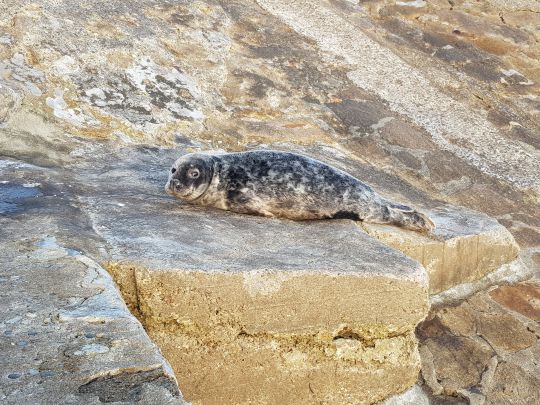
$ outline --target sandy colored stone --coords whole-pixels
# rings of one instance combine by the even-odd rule
[[[298,403],[311,403],[318,400],[339,403],[369,403],[406,389],[417,379],[419,364],[413,332],[416,325],[425,316],[428,306],[426,271],[416,262],[365,234],[354,222],[345,220],[301,222],[255,217],[187,206],[163,194],[149,194],[147,190],[159,189],[152,170],[139,170],[140,175],[135,183],[101,182],[99,192],[109,196],[107,204],[90,193],[82,198],[95,228],[108,247],[106,266],[114,275],[126,300],[173,366],[187,400],[197,403],[223,403],[224,398],[235,398],[239,403],[269,401],[274,397],[287,402],[294,391]],[[132,176],[133,166],[120,155],[113,173],[120,179]],[[90,163],[79,175],[89,179],[104,169]],[[140,156],[139,165],[150,163],[155,156]],[[198,364],[195,369],[185,364]]]
[[[231,333],[259,334],[302,333],[323,333],[333,337],[338,336],[341,330],[349,329],[360,338],[367,340],[386,337],[390,334],[399,334],[413,329],[426,311],[426,297],[421,284],[381,275],[362,274],[361,268],[357,274],[338,273],[330,270],[274,271],[257,272],[247,269],[239,274],[228,274],[221,272],[210,274],[200,271],[135,270],[139,307],[146,323],[168,324],[174,322],[198,329],[214,328],[224,340]]]
[[[129,304],[136,305],[141,321],[173,366],[187,400],[197,403],[222,403],[226,400],[238,403],[288,401],[293,394],[297,403],[329,402],[334,403],[370,403],[407,388],[416,380],[419,365],[413,329],[427,311],[426,279],[421,266],[369,237],[348,221],[302,223],[263,219],[216,212],[211,219],[194,210],[186,209],[172,217],[165,211],[156,211],[143,222],[119,213],[112,228],[103,221],[107,218],[98,211],[96,218],[103,235],[114,243],[109,265]],[[136,235],[158,223],[168,223],[161,236],[155,231],[151,240],[140,241]],[[174,246],[189,242],[191,254]],[[211,367],[185,368],[185,364],[213,364]],[[175,231],[175,243],[167,237],[168,229]],[[130,263],[119,259],[128,254]],[[143,204],[141,209],[154,209]],[[131,301],[136,291],[136,304]]]
[[[358,340],[346,339],[314,341],[310,336],[256,336],[242,335],[227,344],[208,341],[202,337],[190,337],[180,333],[164,332],[150,328],[149,333],[161,347],[165,355],[175,364],[213,364],[210,368],[199,367],[189,370],[183,367],[176,372],[184,389],[190,391],[185,398],[194,404],[254,403],[288,403],[311,404],[315,402],[368,404],[388,396],[389,390],[402,391],[415,382],[419,368],[418,355],[414,349],[415,343],[412,335],[374,341],[375,347],[364,347]]]
[[[372,224],[362,224],[367,232],[418,261],[425,267],[429,274],[430,294],[435,294],[457,285],[477,280],[516,258],[520,249],[509,231],[495,220],[483,214],[469,210],[452,207],[440,207],[427,211],[437,227],[432,236],[421,235],[394,227]]]

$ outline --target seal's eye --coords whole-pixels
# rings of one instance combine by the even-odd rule
[[[171,171],[171,173],[175,173],[176,172],[176,168],[172,168]]]
[[[191,178],[198,178],[200,174],[199,170],[195,168],[192,168],[188,170],[188,176]]]

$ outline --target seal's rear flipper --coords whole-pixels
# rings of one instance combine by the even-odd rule
[[[407,228],[427,233],[432,233],[435,229],[435,225],[433,221],[426,215],[417,211],[413,211],[412,213],[404,213],[405,219],[406,217],[406,222],[404,226]]]
[[[384,212],[383,217],[388,217],[388,223],[390,223],[399,226],[416,231],[427,233],[432,233],[435,229],[435,223],[426,215],[417,211],[410,207],[392,203],[386,206],[383,206],[383,211],[388,210],[388,213]]]

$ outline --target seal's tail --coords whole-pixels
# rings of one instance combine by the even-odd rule
[[[417,211],[410,207],[392,203],[390,203],[382,209],[388,209],[389,219],[389,223],[409,229],[421,232],[430,233],[434,231],[435,225],[433,221],[426,215]]]

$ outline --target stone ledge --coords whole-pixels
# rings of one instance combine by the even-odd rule
[[[349,395],[363,395],[353,398],[358,402],[379,400],[412,384],[419,366],[415,339],[412,332],[427,310],[427,275],[419,264],[365,234],[355,223],[348,221],[297,222],[238,215],[220,211],[185,206],[161,193],[161,177],[153,169],[165,165],[152,155],[140,152],[136,181],[124,182],[133,177],[133,155],[129,160],[120,153],[106,181],[99,176],[105,170],[93,161],[82,162],[75,181],[77,204],[90,220],[92,237],[99,241],[98,256],[115,277],[130,308],[144,324],[150,335],[172,362],[182,388],[189,395],[210,395],[206,400],[219,402],[234,385],[234,379],[244,379],[246,390],[237,393],[248,397],[259,389],[264,392],[274,386],[290,386],[293,391],[303,392],[305,401],[322,400],[349,401]],[[444,243],[449,240],[467,240],[475,233],[505,230],[490,218],[455,207],[436,215],[439,227],[435,238],[425,238],[431,243]],[[229,367],[231,379],[227,385],[221,372],[211,378],[225,383],[199,391],[206,373],[214,373],[212,366],[194,370],[186,365],[205,361]],[[290,357],[291,352],[304,361],[309,372],[296,376],[297,365]],[[411,240],[423,242],[422,235],[382,226],[391,233],[404,234]],[[71,246],[86,250],[89,238],[85,236],[70,240]],[[338,367],[341,386],[329,382],[328,370]],[[269,367],[265,372],[255,354],[269,347],[264,357]],[[260,387],[252,387],[249,381],[256,371],[260,373]],[[96,314],[80,312],[78,316],[92,318]],[[252,366],[238,368],[237,364],[247,363]],[[510,247],[514,241],[501,238]],[[49,194],[45,183],[40,189]]]
[[[143,401],[181,405],[185,403],[182,399],[172,369],[136,319],[130,314],[112,280],[106,272],[87,257],[56,245],[52,237],[47,237],[34,248],[25,241],[2,246],[16,252],[17,248],[27,250],[26,258],[17,257],[9,262],[0,257],[3,270],[0,278],[8,280],[8,291],[0,301],[4,310],[0,318],[1,344],[4,355],[0,367],[3,371],[0,395],[0,402],[7,404],[33,403],[63,403],[82,404],[117,401],[128,403]],[[36,398],[47,398],[42,402]]]
[[[436,294],[458,285],[472,282],[480,279],[504,265],[517,258],[519,251],[519,247],[508,230],[494,219],[484,214],[461,207],[443,206],[427,211],[436,224],[436,230],[433,236],[428,236],[389,226],[373,224],[361,224],[367,233],[402,252],[421,263],[427,270],[429,277],[429,288],[430,294]]]
[[[137,270],[135,272],[140,309],[147,332],[161,348],[175,369],[187,399],[203,404],[272,402],[287,403],[293,397],[298,404],[325,401],[332,403],[370,403],[414,383],[419,368],[414,325],[423,316],[425,293],[416,285],[382,278],[326,274],[273,272],[265,275],[262,283],[266,288],[253,294],[253,283],[261,274],[207,274],[199,272]],[[185,364],[207,364],[212,366],[186,368]]]
[[[419,368],[414,328],[426,315],[428,308],[427,281],[424,269],[414,261],[368,236],[350,221],[302,222],[275,220],[182,206],[165,207],[167,203],[139,203],[136,210],[107,207],[106,211],[96,202],[88,200],[96,228],[110,245],[110,260],[106,267],[116,279],[128,303],[172,364],[187,399],[199,403],[223,403],[224,399],[237,403],[296,398],[299,404],[316,401],[370,403],[407,388],[415,381]],[[211,367],[186,368],[185,364],[203,364]]]

